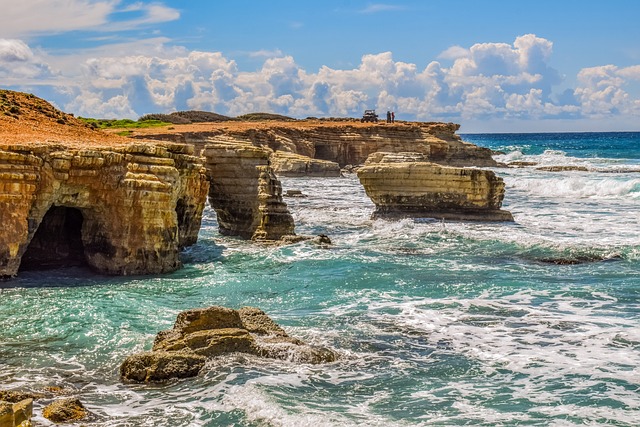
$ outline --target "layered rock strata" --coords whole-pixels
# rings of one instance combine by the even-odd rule
[[[337,177],[341,176],[341,167],[336,163],[331,161],[314,159],[309,157],[293,153],[281,151],[275,151],[270,158],[271,165],[274,171],[277,176],[295,177]]]
[[[209,184],[200,158],[193,155],[193,147],[185,145],[137,143],[130,145],[103,146],[88,148],[58,144],[5,145],[0,147],[0,221],[3,225],[0,235],[0,276],[14,276],[20,268],[27,269],[84,264],[101,273],[123,275],[171,272],[180,266],[179,249],[196,241]]]
[[[379,153],[369,158],[368,164],[356,172],[367,194],[376,206],[374,217],[424,217],[453,220],[494,221],[514,221],[511,213],[500,209],[504,195],[504,182],[491,171],[478,169],[443,166],[428,162],[414,160],[422,158],[420,153],[409,153],[405,155],[387,155]]]
[[[171,130],[156,130],[140,131],[137,137],[167,140],[192,144],[202,149],[210,138],[218,139],[225,138],[231,141],[250,142],[254,145],[270,148],[277,155],[281,152],[297,154],[309,158],[337,163],[340,167],[363,164],[369,155],[376,152],[418,152],[424,154],[427,160],[439,164],[463,167],[467,166],[488,167],[497,166],[491,150],[465,142],[455,133],[459,128],[459,124],[449,123],[409,123],[379,124],[352,122],[338,122],[311,120],[303,120],[291,122],[255,123],[239,122],[211,123],[193,125],[174,125]]]
[[[172,329],[159,332],[156,337],[152,351],[131,355],[122,363],[120,371],[123,380],[137,382],[163,381],[173,378],[184,378],[196,376],[210,358],[232,353],[242,353],[303,363],[324,363],[336,360],[336,353],[326,348],[310,346],[295,338],[291,337],[261,310],[251,307],[246,307],[236,310],[223,307],[214,306],[208,308],[188,310],[180,313]]]
[[[277,240],[286,235],[294,235],[294,223],[293,218],[282,198],[282,188],[269,163],[270,151],[247,143],[234,143],[222,141],[208,143],[202,152],[206,160],[206,170],[210,181],[209,202],[216,211],[220,233],[256,240]]]

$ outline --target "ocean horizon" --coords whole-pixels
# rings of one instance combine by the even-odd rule
[[[183,269],[163,276],[108,277],[79,268],[23,272],[0,287],[0,381],[3,389],[38,389],[56,385],[74,392],[93,415],[92,426],[386,426],[473,425],[638,426],[640,414],[640,132],[551,132],[547,133],[461,133],[462,140],[495,150],[497,162],[522,166],[492,168],[507,184],[503,208],[514,213],[515,223],[452,222],[426,218],[395,220],[371,219],[374,207],[354,174],[339,178],[281,178],[283,190],[300,190],[307,198],[285,198],[295,220],[297,234],[327,234],[334,243],[327,248],[304,242],[283,246],[267,246],[219,234],[214,209],[206,207],[198,243],[182,252]],[[156,333],[172,326],[179,311],[212,305],[260,307],[292,336],[336,350],[340,360],[320,366],[234,355],[212,359],[197,378],[136,386],[120,382],[119,366],[128,354],[150,349]],[[38,415],[33,420],[43,426],[55,425]]]

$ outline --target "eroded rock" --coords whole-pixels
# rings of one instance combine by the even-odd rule
[[[173,378],[184,378],[198,375],[208,358],[234,353],[242,353],[303,363],[323,363],[336,361],[336,353],[327,348],[312,346],[290,336],[261,310],[253,307],[245,307],[237,310],[216,306],[206,308],[189,310],[179,314],[172,330],[158,332],[152,351],[131,355],[123,363],[120,370],[123,380],[139,382],[161,381]]]
[[[379,153],[370,157],[368,165],[358,170],[357,174],[367,194],[376,206],[375,217],[427,217],[439,219],[483,221],[514,221],[511,213],[500,209],[504,195],[504,182],[491,171],[487,170],[443,166],[428,162],[404,161],[404,155],[393,154],[389,155]],[[409,160],[415,160],[415,156],[408,156]]]
[[[85,408],[78,398],[71,398],[59,399],[48,405],[43,410],[43,416],[51,421],[58,423],[65,423],[82,420],[89,416],[89,412]]]
[[[294,223],[293,218],[282,198],[282,187],[269,164],[270,151],[247,143],[235,143],[219,141],[208,144],[203,151],[206,161],[207,173],[211,182],[209,201],[216,211],[220,230],[222,234],[257,240],[277,240],[286,235],[294,234]]]
[[[174,378],[186,378],[196,376],[205,364],[207,358],[195,354],[176,352],[152,351],[132,355],[126,358],[121,366],[120,371],[121,376],[124,380],[138,382],[149,382],[162,381]]]
[[[273,169],[277,176],[296,177],[337,177],[341,176],[341,170],[338,163],[326,160],[315,159],[310,157],[294,153],[282,151],[275,151],[270,158]]]
[[[51,144],[0,147],[0,223],[4,224],[0,232],[0,276],[14,276],[20,268],[24,269],[84,264],[101,273],[121,275],[163,273],[173,271],[180,267],[179,252],[182,247],[195,243],[209,186],[201,159],[193,156],[193,148],[185,145],[138,143],[111,147],[81,148]]]

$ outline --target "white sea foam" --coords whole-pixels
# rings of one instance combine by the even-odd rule
[[[362,313],[361,321],[355,324],[353,336],[388,335],[398,328],[411,336],[422,333],[437,353],[463,356],[477,362],[484,375],[471,375],[467,381],[459,377],[454,389],[459,398],[455,407],[462,412],[460,419],[478,419],[498,423],[527,420],[529,415],[495,411],[477,405],[477,392],[491,393],[491,389],[477,388],[481,383],[502,377],[499,381],[511,385],[503,392],[506,398],[528,400],[540,406],[531,413],[544,413],[556,416],[572,416],[587,423],[596,419],[607,419],[634,425],[636,412],[640,407],[640,398],[636,391],[640,383],[640,354],[637,350],[640,345],[640,334],[633,319],[620,316],[616,299],[603,292],[593,292],[585,298],[559,293],[554,295],[528,290],[499,298],[487,292],[479,298],[407,299],[398,294],[383,294],[373,291],[354,296],[354,301],[340,307],[329,308],[326,312],[338,316],[352,316],[356,312]],[[598,398],[618,402],[622,408],[591,407],[576,411],[577,406],[564,404],[564,397],[582,393],[588,396],[612,381],[620,383],[600,390]],[[418,397],[436,401],[442,390],[431,389],[418,393]],[[419,363],[427,363],[438,356],[432,355],[427,359],[402,354],[397,356]],[[541,297],[548,301],[541,304],[534,302]],[[377,329],[371,329],[371,324],[379,325]],[[447,420],[454,421],[449,413]]]

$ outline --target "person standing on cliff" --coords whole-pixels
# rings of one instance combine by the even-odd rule
[[[392,111],[391,114],[391,123],[395,123],[395,112]]]
[[[388,109],[387,114],[387,123],[391,123],[391,113]]]

